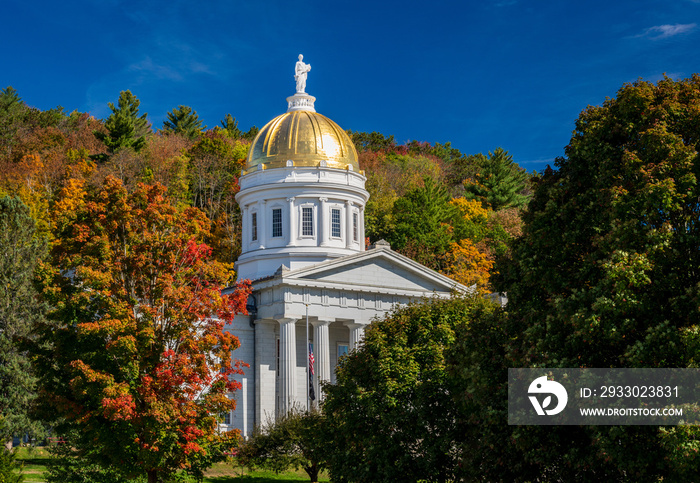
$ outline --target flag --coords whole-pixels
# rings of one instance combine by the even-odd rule
[[[312,347],[312,344],[308,344],[308,350],[309,358],[308,356],[309,364],[309,397],[312,402],[316,399],[315,394],[313,383],[314,367],[314,359]]]

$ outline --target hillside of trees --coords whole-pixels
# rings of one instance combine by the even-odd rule
[[[238,188],[238,180],[250,143],[259,130],[254,126],[243,132],[232,114],[226,114],[218,125],[208,130],[191,107],[181,106],[172,110],[160,129],[155,129],[139,109],[140,100],[129,91],[121,92],[116,102],[108,104],[112,113],[106,119],[98,120],[85,113],[67,113],[60,107],[46,111],[31,108],[11,86],[0,92],[0,195],[17,195],[28,205],[41,233],[51,238],[56,236],[54,228],[56,214],[78,197],[98,188],[109,175],[119,179],[129,192],[141,184],[159,183],[166,187],[168,196],[179,206],[190,206],[203,211],[212,223],[210,242],[217,260],[234,263],[240,253],[240,212],[234,198]],[[508,240],[520,233],[520,213],[530,194],[530,175],[518,166],[507,152],[497,146],[492,153],[465,155],[448,144],[415,142],[399,145],[392,137],[379,133],[349,132],[358,150],[361,169],[365,171],[370,200],[366,208],[366,232],[369,244],[384,238],[398,251],[466,285],[475,285],[483,292],[491,290],[488,281],[496,256],[506,253]]]
[[[241,214],[235,199],[240,174],[257,127],[242,131],[231,113],[209,130],[190,106],[177,106],[159,129],[154,129],[135,94],[124,90],[110,107],[111,114],[101,121],[81,112],[66,113],[61,107],[44,111],[29,106],[11,86],[0,91],[0,251],[4,252],[0,304],[0,441],[23,434],[42,439],[48,429],[68,442],[69,450],[59,449],[48,480],[69,482],[78,471],[96,472],[103,481],[124,481],[144,474],[150,483],[169,481],[182,468],[196,477],[237,444],[236,433],[219,433],[216,416],[231,409],[236,401],[226,396],[237,389],[229,376],[244,369],[231,353],[240,345],[237,337],[221,329],[237,313],[244,313],[250,285],[237,279],[233,268],[240,251]],[[519,168],[508,153],[499,147],[486,154],[465,155],[450,145],[413,142],[401,145],[381,133],[348,132],[358,149],[360,166],[367,176],[366,245],[386,238],[397,251],[483,293],[490,292],[494,262],[509,253],[510,241],[521,233],[521,215],[530,196],[531,175]]]
[[[695,482],[700,468],[700,433],[694,421],[698,405],[683,406],[690,424],[673,426],[632,425],[508,425],[508,368],[698,368],[700,354],[700,74],[687,79],[624,84],[615,97],[582,110],[564,156],[539,176],[526,174],[503,149],[466,156],[448,144],[396,143],[391,135],[352,132],[371,197],[366,209],[367,244],[385,238],[396,250],[481,291],[508,292],[508,305],[502,308],[476,293],[401,307],[369,326],[362,344],[339,361],[336,385],[325,385],[321,412],[283,417],[277,426],[258,429],[246,445],[236,435],[217,433],[216,415],[236,403],[226,395],[238,389],[228,376],[244,370],[231,354],[240,345],[234,335],[222,333],[223,323],[245,310],[250,285],[234,279],[233,263],[240,252],[240,213],[235,201],[240,171],[257,128],[242,132],[231,114],[209,131],[189,106],[172,109],[161,129],[154,130],[132,92],[122,92],[104,121],[83,113],[33,109],[9,86],[0,93],[0,281],[0,440],[24,433],[43,438],[41,420],[64,439],[46,481],[173,481],[181,469],[201,480],[202,472],[238,445],[239,461],[252,466],[303,467],[313,480],[321,467],[337,482],[553,481]],[[0,447],[0,477],[11,462],[11,453]]]

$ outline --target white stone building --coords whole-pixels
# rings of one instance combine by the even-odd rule
[[[226,421],[247,435],[258,424],[296,404],[307,407],[307,318],[309,323],[309,339],[315,359],[314,392],[320,400],[319,380],[334,380],[338,359],[355,347],[363,337],[364,329],[373,319],[380,318],[397,305],[431,296],[448,297],[452,291],[468,291],[466,287],[391,250],[386,242],[379,242],[365,250],[364,211],[369,195],[364,187],[366,178],[359,169],[357,153],[348,135],[334,122],[314,110],[315,97],[299,92],[288,98],[288,110],[265,125],[252,144],[240,182],[240,191],[236,197],[243,214],[242,253],[237,263],[238,278],[253,280],[250,315],[237,317],[227,328],[240,339],[241,346],[233,356],[250,365],[238,379],[243,387],[236,395],[238,405]]]

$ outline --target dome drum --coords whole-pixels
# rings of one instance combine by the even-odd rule
[[[242,233],[241,254],[236,264],[239,279],[258,280],[272,275],[283,266],[294,269],[365,251],[364,209],[370,195],[365,188],[366,177],[359,169],[357,152],[349,136],[335,122],[316,112],[313,106],[314,98],[302,92],[288,98],[288,111],[269,122],[262,128],[252,143],[242,175],[239,180],[240,190],[236,195],[242,217]]]

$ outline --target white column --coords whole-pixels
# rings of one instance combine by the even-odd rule
[[[296,400],[296,319],[294,318],[284,318],[278,320],[280,327],[280,387],[281,403],[280,412],[285,413],[289,411]]]
[[[320,246],[328,246],[328,232],[329,230],[327,224],[328,219],[327,216],[327,209],[326,205],[327,199],[326,197],[319,198],[320,204],[319,223],[318,229],[320,242]]]
[[[289,231],[288,235],[289,237],[288,246],[296,246],[297,236],[296,211],[296,207],[294,203],[295,199],[294,196],[286,199],[288,203],[289,215]]]
[[[250,217],[249,208],[247,205],[243,207],[242,219],[241,234],[241,247],[242,253],[247,253],[250,241],[250,222],[249,215]]]
[[[351,250],[353,241],[353,218],[352,214],[353,204],[350,200],[345,202],[346,226],[345,234],[346,236],[346,248]],[[359,234],[359,225],[358,227],[358,236]]]
[[[357,348],[364,336],[364,329],[365,325],[353,322],[349,322],[345,324],[349,329],[350,333],[349,346],[348,350],[351,351]]]
[[[360,251],[365,251],[366,248],[365,243],[365,224],[364,213],[365,209],[364,205],[359,207],[359,219],[358,221],[359,225],[358,229],[360,236]]]
[[[315,365],[314,386],[318,404],[323,400],[323,396],[319,382],[324,381],[330,381],[330,358],[329,354],[330,350],[329,337],[329,324],[333,321],[320,319],[312,322],[314,329],[313,342]]]
[[[275,335],[275,320],[255,320],[255,344],[254,371],[255,379],[254,390],[255,424],[262,425],[270,417],[274,417],[276,402],[276,388],[277,378],[276,369],[277,347]]]
[[[259,202],[258,229],[258,236],[259,244],[260,248],[264,249],[267,243],[266,239],[267,233],[266,206],[266,201],[264,200]]]
[[[248,378],[242,378],[241,383],[241,399],[240,401],[242,405],[241,411],[242,415],[242,428],[241,428],[243,436],[248,436]]]

